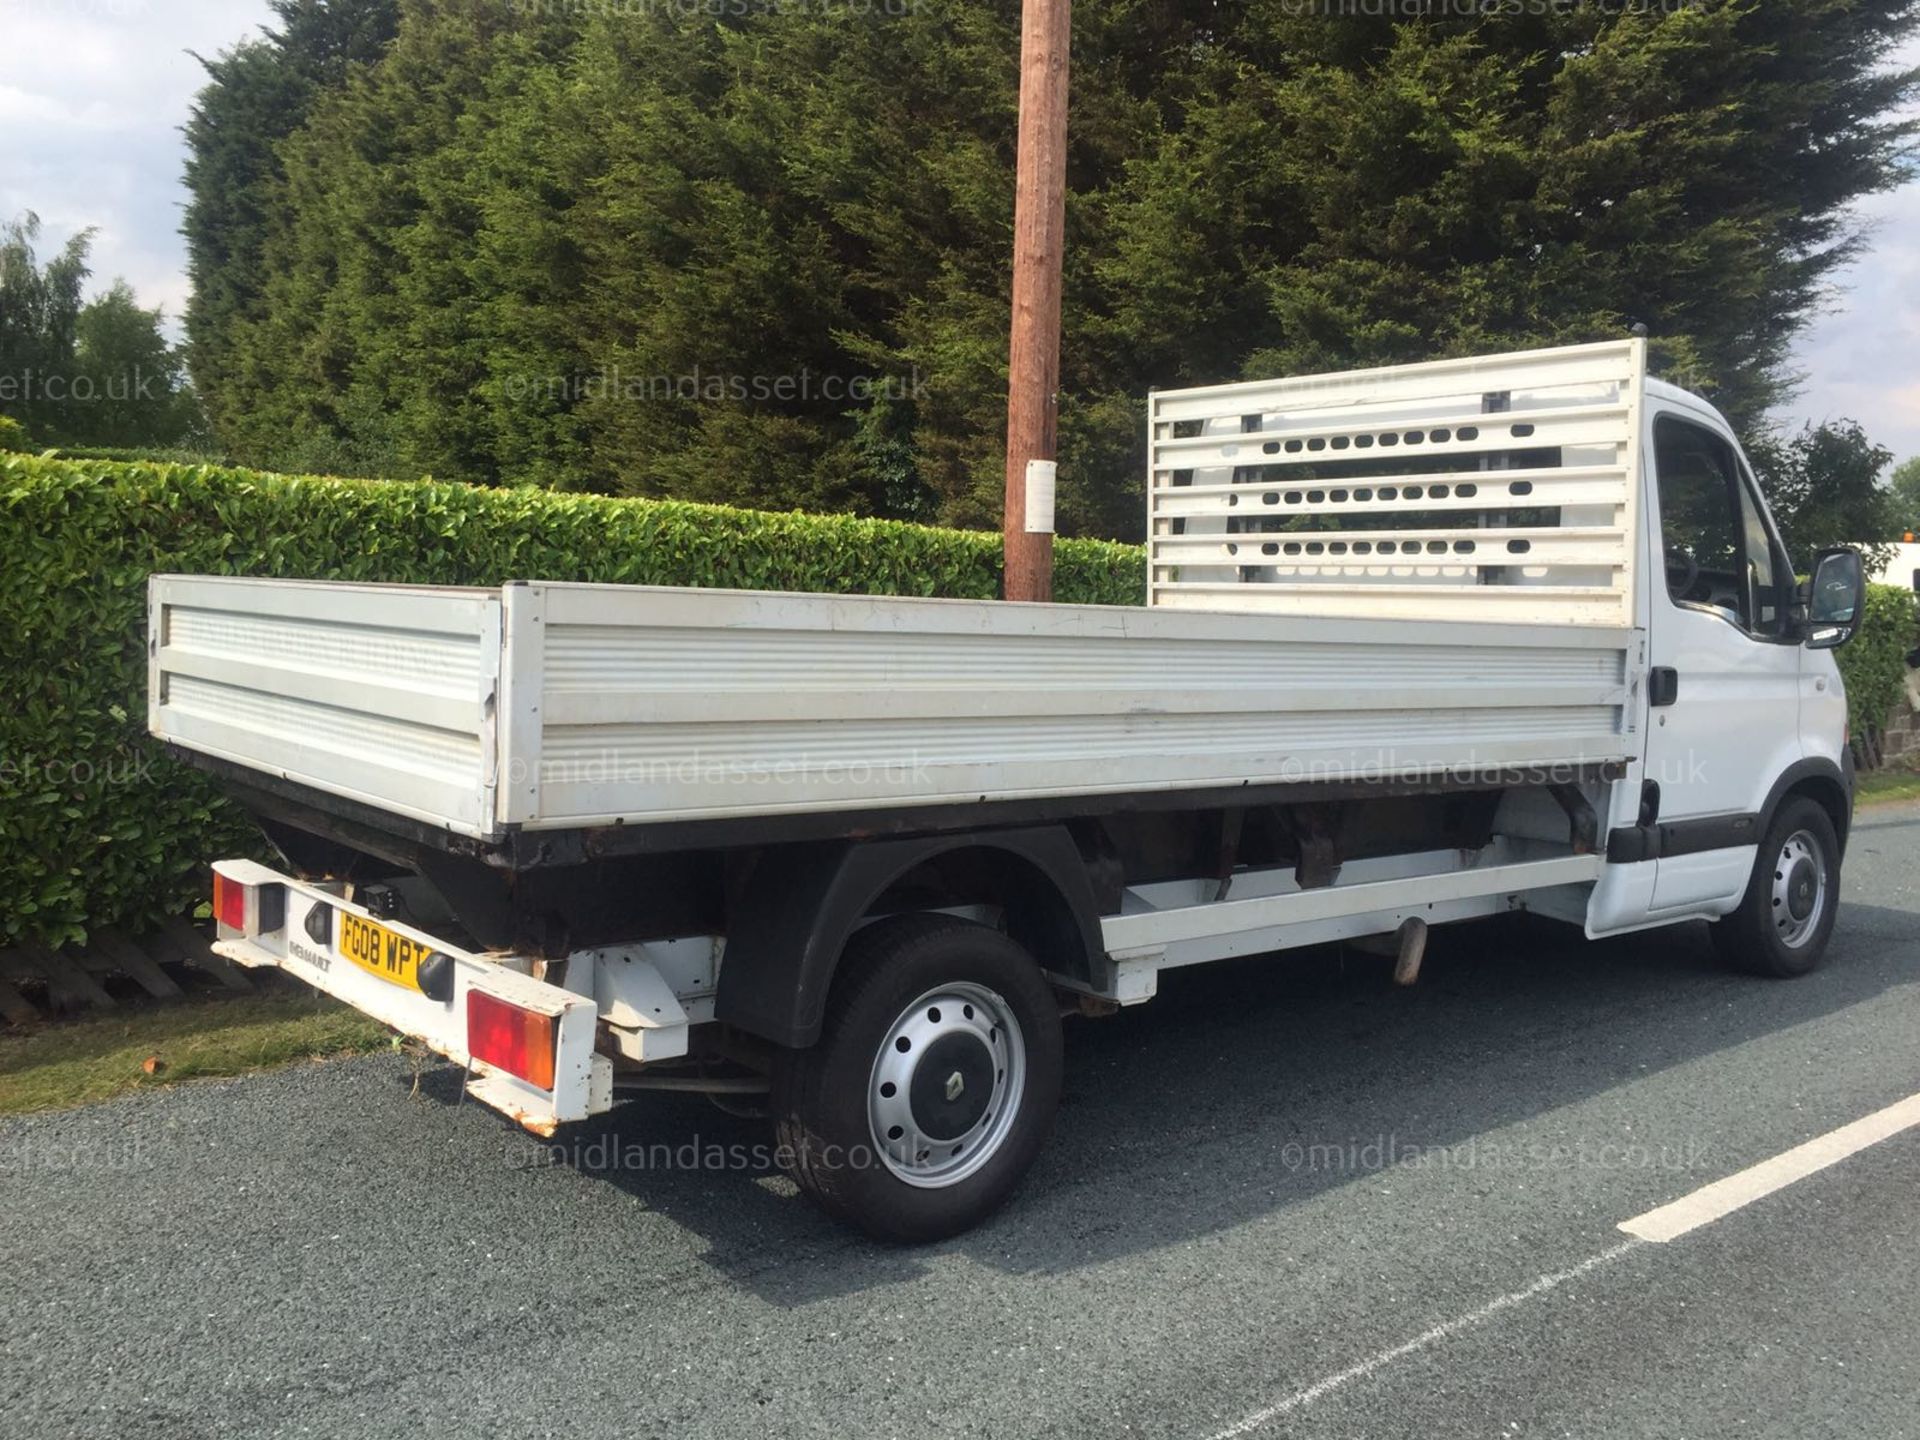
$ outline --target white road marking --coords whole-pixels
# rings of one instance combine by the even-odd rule
[[[1671,1241],[1920,1123],[1920,1095],[1915,1095],[1653,1210],[1622,1223],[1618,1229],[1641,1240],[1658,1243]]]
[[[1212,1436],[1209,1440],[1236,1440],[1289,1413],[1310,1405],[1354,1380],[1362,1379],[1390,1364],[1456,1334],[1476,1327],[1505,1311],[1551,1291],[1590,1272],[1639,1247],[1639,1240],[1627,1240],[1564,1270],[1540,1276],[1525,1288],[1503,1295],[1477,1309],[1438,1324],[1410,1340],[1381,1351],[1341,1371],[1328,1376],[1248,1416]]]
[[[1646,1242],[1663,1243],[1695,1230],[1873,1145],[1920,1124],[1920,1098],[1917,1094],[1619,1225],[1631,1238],[1564,1270],[1540,1276],[1531,1283],[1321,1379],[1215,1433],[1209,1440],[1237,1440],[1292,1412],[1310,1405],[1336,1390],[1456,1334],[1478,1327],[1501,1313],[1558,1288],[1628,1253]]]

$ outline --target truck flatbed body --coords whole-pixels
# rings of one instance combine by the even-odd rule
[[[1830,651],[1852,635],[1866,604],[1860,555],[1824,552],[1802,586],[1723,415],[1647,375],[1645,342],[1631,341],[1157,393],[1148,400],[1144,608],[671,589],[528,580],[464,589],[156,575],[150,593],[150,728],[257,815],[280,863],[219,859],[212,894],[222,956],[290,972],[462,1065],[468,1092],[542,1135],[652,1087],[763,1094],[797,1185],[831,1213],[893,1240],[948,1236],[999,1205],[1033,1158],[1059,1101],[1064,1013],[1099,1015],[1152,999],[1165,972],[1345,941],[1392,953],[1395,983],[1418,981],[1429,928],[1524,911],[1605,936],[1704,919],[1729,962],[1767,976],[1801,975],[1818,963],[1833,923],[1852,798],[1844,690]]]
[[[153,581],[153,731],[262,792],[380,827],[402,819],[417,836],[446,835],[531,862],[550,837],[597,835],[600,849],[647,849],[656,840],[873,833],[1070,813],[1250,799],[1282,790],[1295,798],[1603,778],[1629,760],[1630,629],[1435,620],[1320,619],[1160,609],[710,591],[538,582],[468,590],[160,576]]]

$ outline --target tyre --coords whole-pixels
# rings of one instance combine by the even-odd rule
[[[1732,968],[1766,977],[1787,978],[1807,974],[1821,963],[1834,924],[1839,900],[1840,851],[1832,820],[1820,805],[1806,797],[1793,797],[1780,806],[1761,841],[1749,885],[1737,909],[1709,927],[1719,956]]]
[[[783,1156],[800,1189],[828,1213],[884,1240],[925,1243],[972,1227],[1004,1201],[1033,1161],[1051,1128],[1061,1085],[1062,1041],[1058,1007],[1032,956],[998,930],[946,916],[922,914],[884,919],[859,930],[850,942],[828,997],[821,1037],[815,1047],[784,1053],[774,1075],[774,1113]]]

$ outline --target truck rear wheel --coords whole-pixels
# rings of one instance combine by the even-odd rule
[[[774,1103],[779,1142],[798,1186],[828,1213],[883,1239],[920,1243],[962,1232],[999,1207],[1031,1164],[1051,1127],[1061,1084],[1062,1044],[1057,1005],[1032,956],[999,931],[948,916],[914,915],[880,920],[855,933],[830,993],[821,1038],[813,1048],[785,1053],[776,1069]]]
[[[1809,973],[1821,962],[1834,924],[1839,898],[1839,846],[1830,816],[1817,802],[1803,796],[1789,799],[1779,808],[1761,841],[1749,885],[1737,910],[1709,926],[1715,948],[1728,966],[1749,973],[1785,979]]]

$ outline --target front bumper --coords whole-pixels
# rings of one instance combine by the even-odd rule
[[[612,1102],[612,1060],[594,1050],[599,1014],[595,999],[533,977],[534,963],[517,957],[473,954],[399,921],[377,915],[323,887],[303,882],[249,860],[216,861],[215,872],[243,886],[280,887],[285,905],[266,908],[274,927],[250,933],[222,924],[214,950],[244,967],[276,967],[425,1045],[468,1071],[466,1092],[537,1134],[551,1135],[558,1124],[607,1110]],[[319,906],[366,919],[451,959],[452,981],[443,1000],[388,981],[353,962],[340,949],[338,919],[315,927],[333,938],[325,943],[313,940],[308,915]],[[476,993],[554,1020],[552,1085],[543,1087],[474,1057],[468,1049],[469,999]]]

